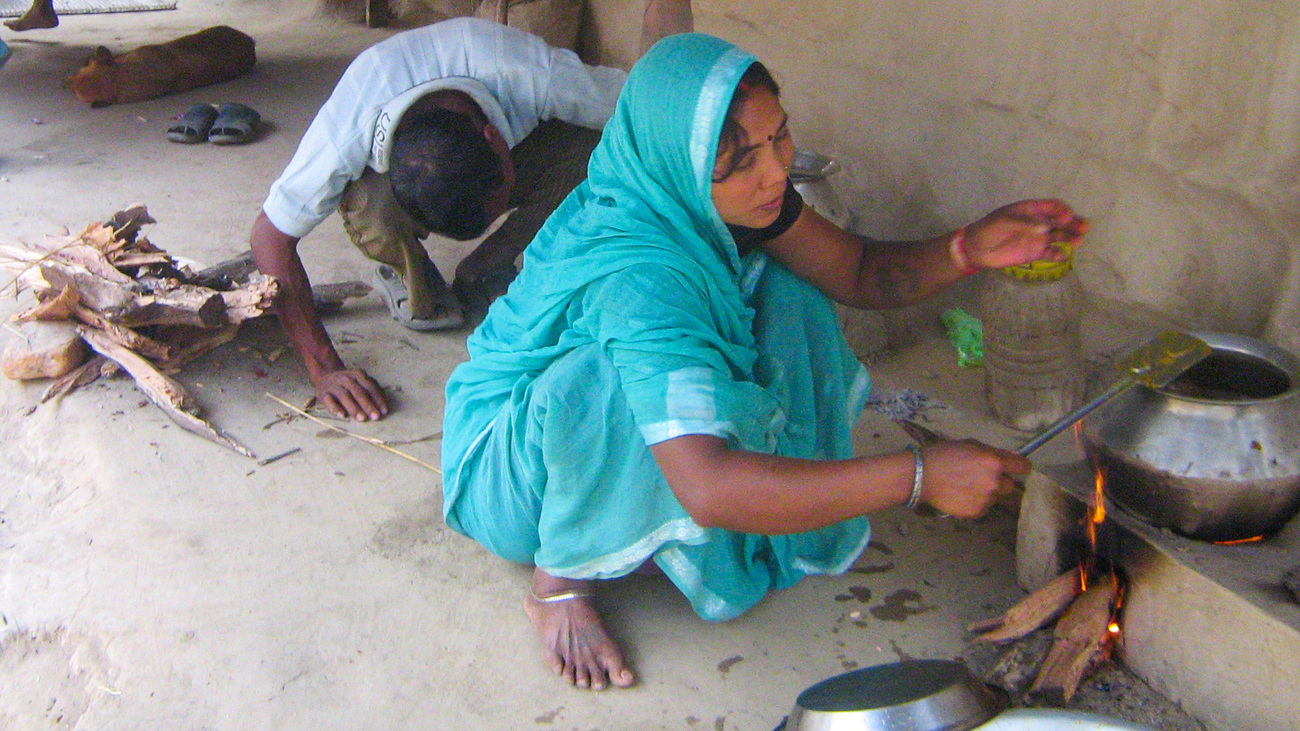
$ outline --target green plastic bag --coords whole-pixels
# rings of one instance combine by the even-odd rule
[[[953,308],[942,312],[941,317],[951,343],[958,353],[958,365],[962,367],[979,367],[983,365],[983,333],[982,322],[959,308]]]

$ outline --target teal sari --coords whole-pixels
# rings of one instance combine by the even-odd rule
[[[761,536],[700,527],[687,514],[664,479],[648,446],[689,433],[723,437],[732,448],[811,459],[852,457],[850,431],[869,395],[869,378],[844,342],[834,308],[822,293],[758,251],[742,258],[711,200],[711,177],[721,125],[737,83],[755,58],[722,40],[696,33],[661,40],[633,69],[589,166],[589,177],[561,205],[525,251],[522,272],[467,342],[470,357],[448,379],[442,456],[446,523],[508,560],[535,565],[553,575],[577,579],[614,579],[653,559],[706,619],[730,619],[752,607],[771,589],[789,587],[807,574],[845,572],[869,540],[869,523],[861,517],[804,534]]]

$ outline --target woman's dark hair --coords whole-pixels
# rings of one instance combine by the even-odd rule
[[[395,132],[389,167],[389,179],[397,202],[414,219],[434,232],[459,240],[471,239],[480,235],[492,222],[484,206],[489,196],[504,180],[501,160],[489,145],[482,132],[467,115],[438,107],[432,107],[406,114]]]
[[[765,66],[759,62],[753,62],[742,76],[733,95],[721,129],[717,150],[718,157],[727,156],[727,160],[722,173],[715,172],[712,182],[721,182],[727,179],[735,170],[740,160],[734,153],[742,144],[742,130],[736,118],[743,103],[750,98],[756,89],[762,89],[779,98],[779,86]]]

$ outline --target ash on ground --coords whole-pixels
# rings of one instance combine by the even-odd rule
[[[897,419],[916,420],[930,411],[946,409],[947,405],[923,392],[911,389],[902,389],[894,391],[873,391],[866,404],[866,408],[882,415],[892,420]]]
[[[1118,662],[1111,659],[1083,681],[1069,701],[1022,693],[1007,693],[1011,707],[1058,708],[1092,713],[1141,725],[1157,731],[1206,731],[1206,727],[1178,705],[1161,694]],[[1000,665],[1017,659],[1006,657],[1016,651],[1016,645],[996,645],[988,643],[974,643],[969,646],[965,659],[973,674],[987,682]],[[1041,644],[1044,655],[1051,639],[1051,628],[1040,630],[1025,639],[1032,645]]]

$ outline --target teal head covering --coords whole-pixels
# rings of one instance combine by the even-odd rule
[[[523,269],[507,295],[497,301],[467,344],[472,358],[449,379],[446,458],[468,448],[474,435],[450,429],[463,410],[480,413],[498,408],[522,378],[542,371],[563,354],[585,342],[601,342],[621,368],[622,382],[648,443],[687,433],[715,433],[751,447],[771,452],[775,407],[753,383],[752,311],[742,299],[744,270],[734,242],[711,201],[711,178],[720,130],[738,82],[755,57],[713,36],[693,33],[672,36],[657,43],[633,68],[589,165],[588,178],[561,204],[525,252]],[[668,392],[708,394],[709,404],[664,401]],[[463,424],[477,433],[485,424]],[[692,409],[709,417],[691,417]]]
[[[588,181],[593,195],[607,196],[623,213],[658,230],[670,229],[682,251],[698,261],[714,256],[735,273],[739,265],[734,245],[711,200],[712,173],[722,124],[740,78],[757,59],[746,52],[713,36],[685,33],[662,40],[633,68],[599,148],[592,155]]]

